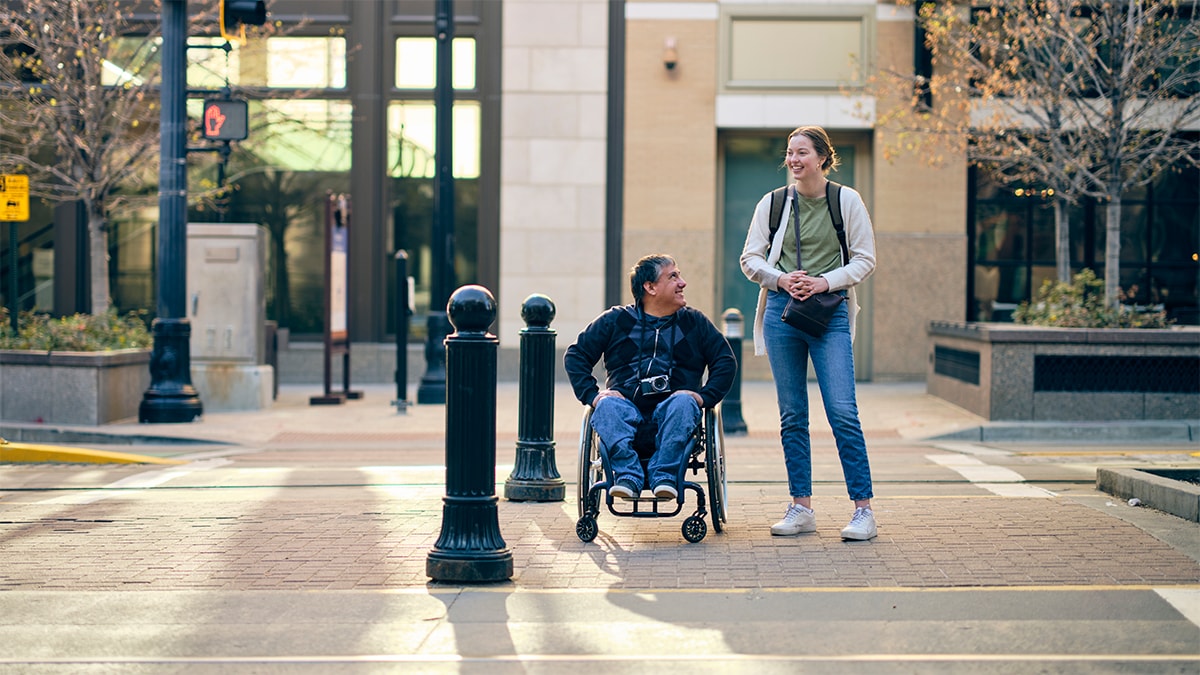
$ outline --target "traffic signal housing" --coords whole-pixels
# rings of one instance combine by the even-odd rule
[[[267,20],[267,13],[265,0],[221,0],[221,19],[225,30],[232,30],[239,25],[247,25],[260,26],[265,24]]]

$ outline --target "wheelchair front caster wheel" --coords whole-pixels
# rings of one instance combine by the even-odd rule
[[[707,533],[707,525],[703,519],[697,516],[690,516],[684,522],[681,529],[684,538],[691,543],[696,543],[704,539]]]
[[[590,542],[594,540],[598,533],[598,527],[596,519],[590,516],[584,516],[577,521],[576,530],[577,535],[582,542]]]

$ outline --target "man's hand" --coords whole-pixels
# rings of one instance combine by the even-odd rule
[[[619,391],[612,389],[606,389],[600,391],[593,400],[591,404],[592,409],[596,407],[601,399],[607,397],[612,396],[623,399],[625,398]]]

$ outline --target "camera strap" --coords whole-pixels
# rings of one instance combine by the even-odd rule
[[[652,349],[649,360],[646,359],[646,346],[650,329],[645,311],[639,305],[639,323],[640,331],[639,340],[638,361],[635,367],[636,379],[639,381],[650,376],[658,354],[658,347],[661,330],[665,327],[665,323],[670,323],[671,331],[670,340],[667,346],[666,359],[667,369],[665,375],[670,376],[673,370],[674,361],[673,356],[673,349],[678,327],[678,318],[674,315],[665,318],[663,324],[655,328]],[[645,370],[643,374],[643,363]]]

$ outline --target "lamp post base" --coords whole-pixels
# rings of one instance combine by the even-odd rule
[[[190,379],[190,322],[185,319],[160,319],[153,321],[152,329],[154,344],[150,362],[151,384],[144,394],[139,409],[139,423],[191,423],[203,413],[203,408],[197,392]]]
[[[417,393],[417,404],[446,404],[446,366],[445,341],[452,331],[448,316],[443,312],[431,312],[427,319],[427,336],[425,351],[427,369],[420,382]]]

